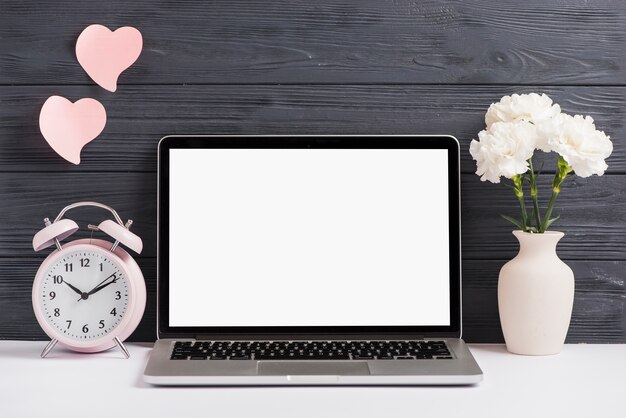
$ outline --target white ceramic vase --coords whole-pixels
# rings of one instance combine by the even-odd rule
[[[560,353],[564,343],[571,317],[574,295],[574,276],[572,270],[556,255],[556,247],[559,240],[565,235],[561,232],[551,231],[543,233],[529,233],[518,230],[512,232],[521,244],[518,255],[503,266],[500,272],[498,286],[498,303],[501,324],[508,351],[516,354],[531,355],[548,355]]]

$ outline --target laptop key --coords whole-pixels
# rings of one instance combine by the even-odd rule
[[[399,359],[403,360],[442,359],[448,359],[453,357],[444,341],[390,341],[381,340],[377,341],[231,341],[217,341],[175,342],[170,359],[175,360],[183,360],[187,359],[202,360],[303,360],[386,360]]]

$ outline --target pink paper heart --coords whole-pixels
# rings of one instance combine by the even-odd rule
[[[136,61],[142,51],[142,35],[135,27],[121,27],[113,32],[101,25],[94,24],[89,26],[79,35],[76,45],[76,53],[78,61],[89,76],[104,89],[115,92],[117,87],[117,80],[121,73]]]
[[[41,133],[49,144],[60,156],[76,165],[80,164],[80,153],[83,147],[98,136],[104,128],[106,123],[106,112],[104,106],[96,100],[91,98],[84,98],[73,103],[62,96],[51,96],[45,102],[40,112],[39,123]]]

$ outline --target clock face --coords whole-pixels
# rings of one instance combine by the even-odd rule
[[[47,322],[58,334],[70,339],[85,341],[97,339],[105,336],[119,325],[127,312],[129,297],[128,277],[124,274],[124,270],[110,252],[104,250],[77,250],[58,257],[44,273],[39,289],[38,300],[41,312]]]

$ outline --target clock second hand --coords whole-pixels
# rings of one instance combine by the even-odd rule
[[[90,294],[103,283],[113,277],[113,281],[117,280],[115,274],[112,274],[106,278],[88,292],[81,293],[81,297],[78,301],[85,299],[87,299]]]

